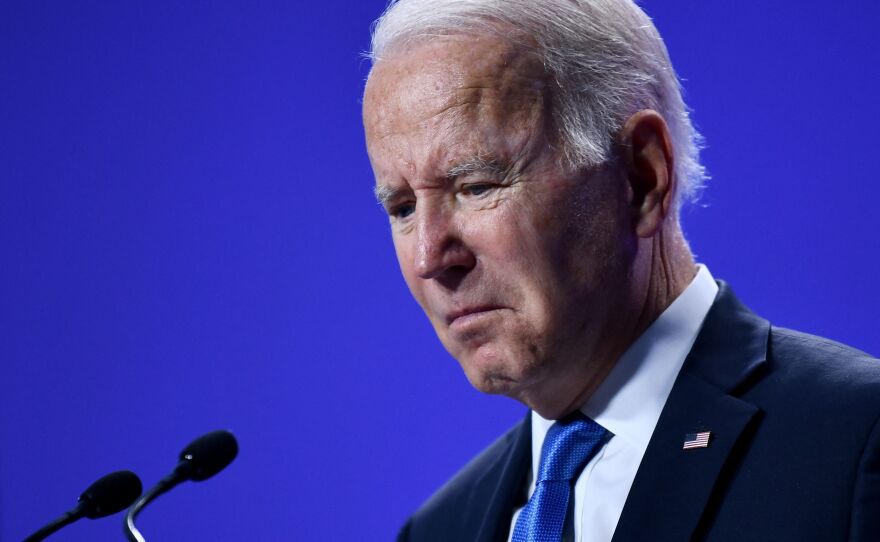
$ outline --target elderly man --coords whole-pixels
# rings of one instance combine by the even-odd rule
[[[416,541],[838,540],[880,540],[880,363],[864,354],[826,340],[776,328],[741,305],[725,283],[716,283],[705,266],[696,265],[678,223],[678,209],[701,185],[698,143],[663,43],[648,17],[631,0],[398,0],[378,21],[373,42],[373,65],[364,96],[364,125],[379,199],[389,215],[397,257],[409,289],[472,384],[481,391],[509,396],[528,406],[531,414],[461,470],[408,520],[399,538]]]

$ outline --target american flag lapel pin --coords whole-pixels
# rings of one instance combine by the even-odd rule
[[[709,446],[709,442],[711,435],[711,431],[703,431],[705,432],[689,433],[685,435],[682,449],[685,450],[700,448],[706,448]]]

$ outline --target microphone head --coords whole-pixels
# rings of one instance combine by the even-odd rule
[[[219,430],[205,434],[188,445],[180,454],[180,465],[187,478],[194,481],[200,481],[208,479],[222,470],[234,460],[238,452],[238,445],[236,439],[229,431]]]
[[[128,508],[142,493],[142,484],[137,475],[130,471],[123,470],[108,474],[95,482],[81,494],[78,500],[84,516],[91,519],[96,519],[114,514]]]

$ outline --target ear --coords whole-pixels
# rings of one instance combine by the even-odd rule
[[[632,214],[635,233],[640,237],[648,238],[655,235],[668,215],[673,212],[675,187],[674,160],[671,140],[666,122],[660,114],[652,110],[642,110],[630,117],[621,130],[619,138],[622,162],[627,181],[630,207]]]

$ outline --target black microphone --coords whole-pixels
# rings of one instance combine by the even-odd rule
[[[127,512],[123,527],[128,540],[132,542],[145,542],[144,538],[134,523],[137,516],[144,507],[159,496],[165,493],[186,480],[201,481],[208,479],[222,470],[234,460],[238,452],[238,445],[236,439],[229,431],[219,430],[205,434],[189,444],[179,455],[179,463],[170,474],[161,480],[135,502]]]
[[[91,519],[95,519],[114,514],[128,507],[141,495],[142,485],[138,476],[126,470],[111,473],[99,479],[86,489],[79,497],[77,506],[51,522],[27,538],[23,542],[36,542],[41,541],[58,530],[84,517]]]

